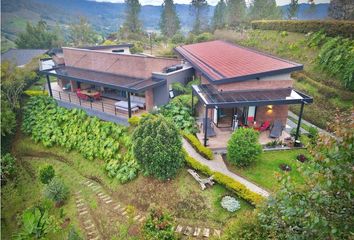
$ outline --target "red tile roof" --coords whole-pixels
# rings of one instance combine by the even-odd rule
[[[262,53],[226,42],[219,40],[187,45],[177,47],[175,50],[190,62],[193,66],[199,70],[211,81],[226,82],[239,81],[253,79],[260,77],[268,76],[285,73],[289,73],[303,68],[303,65],[295,63]]]

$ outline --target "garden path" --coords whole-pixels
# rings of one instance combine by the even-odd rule
[[[198,153],[195,150],[185,139],[182,139],[183,143],[183,146],[188,153],[189,155],[202,164],[207,166],[213,171],[219,172],[228,176],[244,185],[250,190],[263,196],[263,197],[267,197],[270,195],[269,192],[263,189],[244,178],[230,171],[227,167],[222,158],[220,154],[216,154],[214,160],[208,160],[203,157]]]

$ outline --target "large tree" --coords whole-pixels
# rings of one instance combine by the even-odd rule
[[[208,28],[208,20],[207,16],[208,10],[208,4],[206,0],[192,0],[191,2],[191,6],[192,14],[194,17],[193,33],[198,34],[199,34],[204,31]]]
[[[291,1],[287,10],[287,17],[288,19],[292,19],[296,17],[297,17],[297,15],[299,7],[298,0],[291,0]]]
[[[227,21],[228,25],[234,27],[238,25],[244,21],[246,16],[246,5],[245,0],[228,0],[227,3]]]
[[[279,19],[282,17],[282,13],[280,8],[276,5],[276,1],[274,0],[254,0],[252,3],[251,7],[250,14],[251,19]]]
[[[176,34],[180,29],[180,23],[173,0],[164,0],[164,2],[162,5],[162,10],[160,22],[160,27],[162,34],[169,38],[170,38]]]
[[[354,20],[354,4],[353,0],[331,0],[329,10],[329,16],[332,18],[340,20]]]
[[[140,0],[125,0],[126,8],[126,13],[125,20],[123,26],[125,29],[127,31],[131,33],[140,33],[142,29],[142,24],[140,20],[139,19],[139,14],[141,10],[141,5],[139,1]]]
[[[212,25],[213,29],[220,29],[225,27],[226,23],[227,8],[226,4],[224,0],[220,0],[215,7],[212,21]]]
[[[134,130],[132,140],[133,138],[133,152],[135,157],[146,174],[153,176],[161,180],[166,180],[176,175],[179,168],[183,165],[182,144],[181,138],[177,129],[173,123],[160,116],[148,115],[147,117],[143,117],[140,121],[138,127]]]
[[[58,36],[55,32],[50,32],[46,22],[42,20],[41,20],[35,25],[30,24],[32,23],[27,22],[26,28],[25,32],[19,34],[18,38],[15,41],[16,44],[18,48],[23,48],[44,49],[48,49],[54,47],[59,47],[60,45],[58,42],[59,37]]]
[[[90,24],[85,17],[80,17],[79,21],[80,22],[71,24],[69,28],[69,36],[71,43],[75,45],[76,46],[81,46],[85,45],[94,44],[98,42],[98,35],[92,28]]]

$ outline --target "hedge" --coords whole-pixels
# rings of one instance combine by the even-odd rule
[[[213,175],[214,180],[232,191],[237,195],[251,204],[255,206],[257,206],[258,205],[264,201],[264,197],[258,194],[251,191],[242,184],[236,181],[228,176],[221,173],[212,171],[209,167],[204,165],[200,163],[192,157],[184,150],[183,150],[187,164],[194,169],[200,171],[205,174],[211,176],[209,175]]]
[[[304,33],[315,32],[322,30],[329,36],[336,36],[340,35],[346,37],[352,38],[354,35],[354,21],[344,21],[328,20],[324,21],[314,20],[259,20],[253,21],[251,23],[253,29],[274,30],[294,32]]]
[[[40,90],[27,90],[23,92],[25,93],[23,94],[26,94],[28,96],[47,96],[48,94],[48,92]]]
[[[197,152],[205,158],[211,160],[214,158],[214,155],[211,149],[206,147],[203,145],[201,143],[198,139],[197,137],[196,137],[192,134],[187,133],[182,131],[182,135],[192,146]]]

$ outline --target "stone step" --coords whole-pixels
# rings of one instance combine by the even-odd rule
[[[218,237],[220,238],[221,236],[221,231],[220,230],[214,229],[213,236]]]
[[[85,207],[81,207],[83,208],[78,208],[79,212],[87,211],[87,208]]]
[[[138,220],[140,221],[138,222],[143,222],[145,220],[145,216],[144,216]]]
[[[142,216],[138,215],[133,218],[135,222],[137,220]]]
[[[91,186],[95,184],[91,182],[90,183],[86,185],[89,187]]]
[[[108,204],[110,203],[113,202],[113,200],[109,200],[104,203]]]
[[[101,196],[106,195],[103,193],[101,192],[96,195]]]
[[[79,215],[83,215],[88,214],[88,211],[82,211],[84,212],[80,212]]]
[[[187,236],[188,236],[192,234],[193,233],[193,229],[190,227],[188,226],[184,229],[186,230],[182,233]]]
[[[90,220],[87,220],[83,223],[86,225],[90,224],[91,223],[93,222],[89,219]]]
[[[181,233],[183,229],[183,226],[178,225],[176,228],[175,232],[177,233]]]
[[[84,203],[80,202],[82,203],[79,203],[76,205],[78,208],[84,206]]]
[[[127,211],[125,211],[121,214],[124,216],[127,215]]]
[[[208,238],[210,234],[210,229],[208,228],[204,228],[203,232],[203,236]]]
[[[112,209],[116,210],[120,208],[120,204],[118,204]]]
[[[194,237],[198,237],[201,231],[201,228],[195,228],[193,235]]]
[[[98,240],[99,238],[99,236],[94,237],[96,238],[90,238],[90,240]]]
[[[95,226],[95,225],[91,224],[90,226],[86,227],[84,228],[88,230],[96,227]]]

